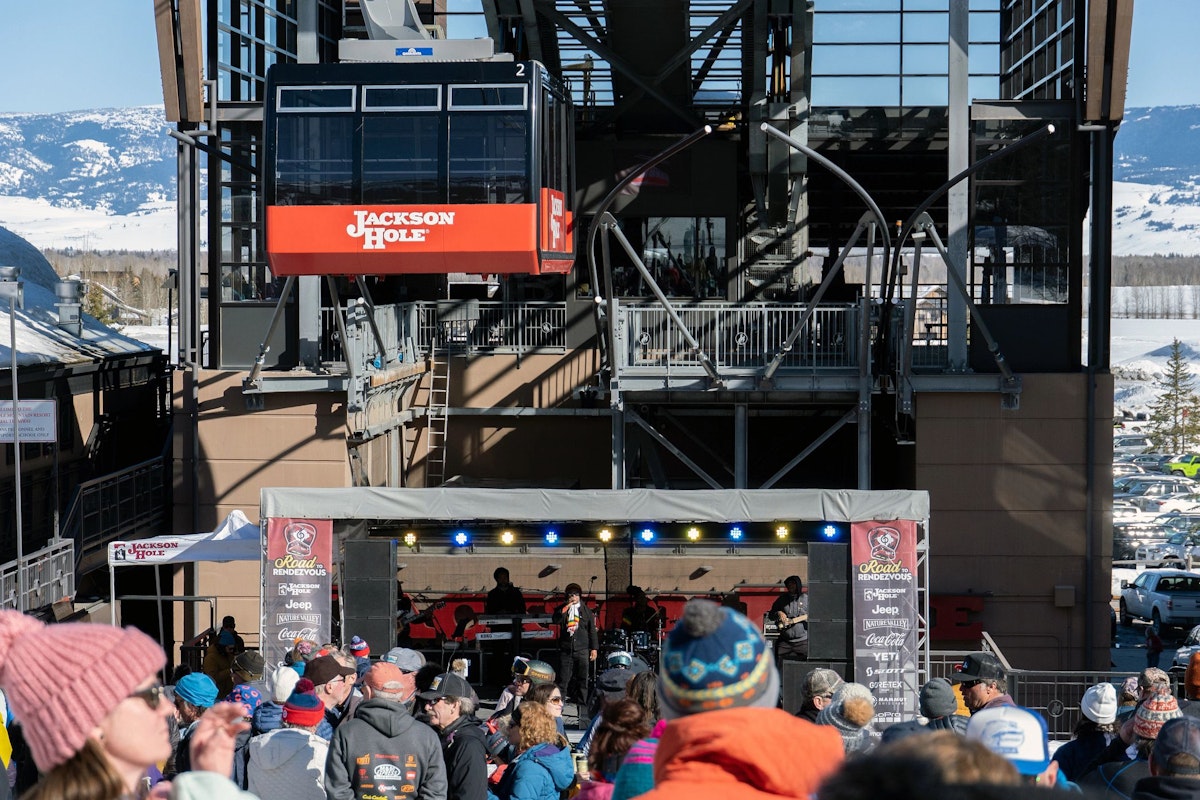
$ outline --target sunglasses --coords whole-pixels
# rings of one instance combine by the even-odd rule
[[[157,684],[150,687],[130,693],[126,698],[136,698],[141,699],[152,710],[156,710],[166,695],[166,690],[161,684]]]
[[[532,683],[531,679],[527,677],[522,675],[514,676],[514,683]]]
[[[562,705],[564,702],[563,698],[560,694],[559,696],[552,696],[548,698],[548,702]]]
[[[967,681],[960,683],[962,690],[968,690],[985,682],[981,680],[973,680],[971,681]]]

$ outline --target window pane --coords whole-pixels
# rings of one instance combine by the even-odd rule
[[[451,87],[450,104],[452,108],[491,106],[500,106],[512,108],[525,108],[525,87],[518,85],[510,86],[457,86]]]
[[[927,105],[936,106],[945,106],[948,101],[948,79],[944,77],[908,77],[903,79],[903,105],[910,107]]]
[[[411,108],[436,109],[440,107],[439,86],[415,86],[411,87],[364,87],[364,110],[378,110]]]
[[[413,114],[394,116],[363,116],[363,154],[362,197],[364,203],[396,203],[400,202],[437,203],[446,201],[439,177],[439,114]]]
[[[278,87],[279,98],[278,107],[280,111],[310,109],[344,110],[349,111],[354,110],[354,87]]]
[[[899,81],[896,77],[878,78],[823,78],[815,75],[813,79],[812,101],[814,106],[835,106],[839,107],[858,106],[894,105],[899,104]]]
[[[451,115],[449,145],[449,203],[517,203],[530,202],[526,148],[528,132],[527,116],[522,113],[460,113]]]
[[[933,74],[944,75],[948,74],[948,47],[944,45],[912,45],[903,47],[904,69],[904,74]]]
[[[815,49],[813,55],[813,74],[832,75],[894,74],[899,73],[899,49],[893,45],[859,45],[857,46],[829,46]]]
[[[282,116],[278,118],[275,188],[275,202],[280,205],[303,204],[326,205],[352,202],[353,160],[353,135],[354,117],[347,115],[333,116]]]
[[[825,14],[817,13],[814,17],[814,42],[818,45],[825,43],[878,43],[899,41],[899,14]]]

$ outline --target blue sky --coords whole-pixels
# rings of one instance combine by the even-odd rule
[[[162,103],[151,0],[60,0],[50,3],[25,0],[0,0],[0,9],[7,32],[0,50],[0,111],[43,112]],[[1127,106],[1200,104],[1200,50],[1193,41],[1200,26],[1200,0],[1136,0]]]

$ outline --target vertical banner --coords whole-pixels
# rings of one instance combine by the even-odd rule
[[[263,654],[269,664],[280,662],[296,638],[310,639],[322,644],[330,641],[332,608],[331,589],[333,567],[332,556],[333,525],[331,520],[268,518],[265,548],[262,640]]]
[[[916,521],[900,521],[854,523],[851,527],[851,574],[854,615],[855,679],[870,688],[876,700],[875,724],[880,727],[914,717],[919,709],[918,590]]]

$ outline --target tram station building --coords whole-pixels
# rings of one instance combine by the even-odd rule
[[[303,0],[280,9],[203,0],[156,0],[166,106],[179,145],[181,315],[174,403],[174,529],[209,530],[235,508],[254,518],[265,490],[310,488],[381,491],[452,489],[927,492],[929,633],[934,648],[969,648],[986,630],[1013,662],[1032,669],[1081,669],[1109,664],[1111,407],[1108,340],[1112,141],[1122,116],[1131,4],[1081,0],[661,1],[482,0],[475,14],[419,1],[420,25],[375,42],[391,53],[435,51],[432,41],[489,36],[497,56],[475,68],[424,62],[406,71],[355,53],[380,30],[351,0]],[[643,519],[562,520],[570,548],[546,542],[546,526],[486,518],[399,522],[363,517],[360,538],[396,543],[396,570],[417,602],[488,590],[498,564],[525,590],[552,595],[573,580],[603,600],[635,581],[652,595],[711,596],[776,591],[787,574],[822,578],[809,549],[840,522],[833,518],[788,519],[786,540],[768,520],[735,542],[729,528],[682,517],[640,542]],[[176,595],[220,596],[221,613],[257,618],[259,574],[255,565],[195,565],[175,575]],[[378,251],[334,240],[324,230],[349,232],[384,207]],[[632,560],[618,571],[593,544],[605,528]],[[199,257],[200,185],[207,185],[208,260]],[[196,615],[176,612],[176,642],[196,633]],[[405,216],[461,213],[462,229]]]

